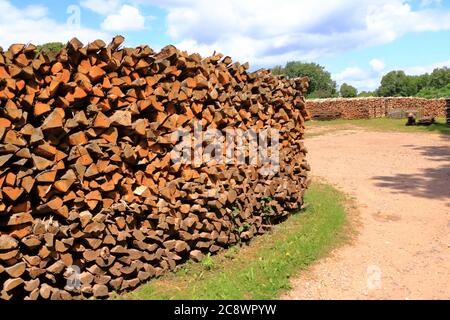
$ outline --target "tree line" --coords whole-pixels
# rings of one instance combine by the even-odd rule
[[[404,71],[398,70],[389,72],[382,77],[379,87],[374,91],[363,91],[359,92],[356,88],[344,82],[338,90],[336,82],[332,78],[330,73],[322,66],[316,63],[309,63],[297,61],[290,61],[283,67],[278,65],[271,69],[273,74],[280,75],[284,75],[290,78],[305,76],[310,77],[310,86],[307,94],[309,98],[354,97],[364,97],[375,96],[386,97],[409,96],[415,96],[425,98],[435,98],[450,97],[450,68],[446,67],[434,69],[432,73],[427,73],[415,76],[411,75],[407,75]]]

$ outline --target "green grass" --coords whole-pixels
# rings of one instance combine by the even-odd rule
[[[274,227],[272,232],[255,238],[249,245],[232,247],[215,256],[208,256],[205,261],[198,263],[188,262],[181,266],[176,272],[168,273],[161,278],[152,280],[133,292],[115,296],[114,299],[155,299],[159,300],[182,299],[275,299],[283,292],[290,288],[289,278],[309,266],[320,257],[329,252],[333,248],[349,239],[351,228],[346,215],[346,209],[349,200],[341,193],[329,185],[318,183],[313,183],[305,197],[307,208],[297,214],[291,216],[287,221]]]
[[[321,131],[308,133],[308,128],[330,128],[330,130],[336,130],[353,128],[358,127],[372,130],[381,131],[413,132],[427,132],[443,134],[450,134],[450,127],[446,126],[444,118],[438,118],[435,124],[427,127],[425,126],[405,126],[406,119],[375,118],[377,119],[346,120],[341,119],[337,120],[321,121],[309,121],[306,125],[306,137],[311,137],[326,133],[328,131]]]

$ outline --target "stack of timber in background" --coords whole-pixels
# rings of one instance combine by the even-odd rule
[[[265,232],[273,224],[281,221],[302,206],[309,168],[305,159],[306,151],[302,141],[307,115],[303,95],[308,88],[307,78],[291,80],[273,76],[266,70],[249,73],[247,64],[242,65],[218,54],[203,59],[197,54],[186,54],[169,45],[157,53],[147,46],[121,49],[124,38],[118,35],[108,46],[100,39],[85,46],[74,38],[57,54],[37,53],[35,46],[16,44],[0,55],[0,299],[78,299],[107,297],[110,292],[129,290],[188,259],[200,260],[205,253],[212,253]],[[253,164],[223,164],[212,161],[200,164],[173,164],[170,155],[176,142],[170,137],[179,127],[190,131],[199,120],[205,130],[214,128],[223,132],[228,128],[261,130],[273,127],[280,132],[280,171],[264,177]]]
[[[446,120],[447,126],[449,126],[450,128],[450,98],[446,100]]]
[[[313,120],[356,119],[367,119],[388,117],[391,114],[400,112],[406,118],[408,113],[413,112],[425,117],[445,117],[446,99],[427,99],[411,97],[364,97],[362,98],[340,98],[318,99],[307,100],[306,107]]]
[[[331,98],[327,99],[317,99],[307,100],[306,106],[308,111],[311,115],[311,119],[316,120],[325,120],[348,119],[367,119],[371,117],[371,112],[374,108],[375,104],[373,98],[354,99],[352,98]]]

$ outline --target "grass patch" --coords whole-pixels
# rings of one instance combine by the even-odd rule
[[[306,193],[305,200],[308,207],[297,214],[293,215],[285,222],[274,227],[272,232],[256,238],[248,245],[232,247],[215,256],[208,256],[205,261],[198,263],[188,262],[178,268],[176,272],[168,273],[161,278],[152,280],[134,291],[113,298],[118,299],[154,299],[158,300],[185,299],[193,300],[206,299],[276,299],[281,293],[290,288],[289,277],[306,268],[337,245],[342,243],[349,239],[350,230],[346,212],[346,206],[349,200],[341,193],[331,186],[315,182]]]
[[[413,132],[427,132],[443,134],[450,134],[450,127],[446,126],[445,119],[443,118],[437,118],[436,123],[430,126],[405,126],[406,119],[377,118],[375,119],[345,120],[343,119],[323,121],[310,121],[306,123],[306,137],[311,137],[326,133],[330,131],[324,129],[336,130],[360,128],[364,128],[372,130],[381,131]],[[314,130],[308,134],[308,129],[312,129]],[[315,127],[317,131],[314,133]]]

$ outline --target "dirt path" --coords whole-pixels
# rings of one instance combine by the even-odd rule
[[[281,298],[288,299],[450,299],[450,136],[427,134],[365,132],[361,130],[349,130],[315,137],[308,140],[309,160],[313,169],[313,175],[324,178],[345,192],[355,197],[360,209],[360,221],[359,234],[352,244],[337,249],[330,257],[323,259],[293,282],[294,289]]]

